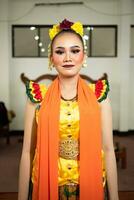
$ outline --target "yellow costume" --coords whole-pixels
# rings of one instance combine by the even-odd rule
[[[79,111],[78,104],[77,100],[71,101],[66,101],[62,99],[61,98],[60,111],[59,134],[59,137],[60,141],[67,141],[71,138],[74,142],[79,140]],[[59,155],[58,164],[58,182],[59,186],[65,185],[71,182],[72,183],[78,184],[79,178],[79,163],[78,159],[66,159]],[[41,104],[42,100],[44,97],[47,90],[46,86],[42,84],[39,84],[31,81],[27,83],[27,92],[28,96],[32,102]],[[89,84],[89,87],[94,91],[99,102],[106,98],[109,90],[109,85],[107,81],[108,80],[100,80],[95,84]],[[105,166],[104,161],[104,153],[102,149],[102,161],[103,167],[102,165],[103,170],[102,174],[103,180],[103,186],[105,186],[106,178]],[[41,106],[37,106],[36,113],[36,120],[38,124],[38,119],[39,107]],[[32,181],[33,183],[34,181],[34,162],[33,160]],[[35,152],[35,158],[36,156],[36,150]],[[67,148],[70,147],[71,146],[67,146]]]

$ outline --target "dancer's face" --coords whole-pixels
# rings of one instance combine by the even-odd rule
[[[60,75],[64,77],[70,77],[74,76],[78,74],[84,61],[85,55],[84,53],[82,41],[80,39],[76,34],[72,33],[64,33],[60,35],[59,35],[55,38],[53,43],[52,46],[52,51],[51,60],[54,66],[59,74]]]

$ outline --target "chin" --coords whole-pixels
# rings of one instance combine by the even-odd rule
[[[81,68],[76,68],[78,69],[74,68],[76,69],[66,70],[58,70],[57,68],[57,71],[59,75],[59,76],[64,78],[65,76],[65,78],[69,78],[78,76]]]

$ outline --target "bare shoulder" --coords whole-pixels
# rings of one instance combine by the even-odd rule
[[[28,111],[28,113],[31,112],[35,112],[37,105],[38,104],[36,104],[32,102],[31,102],[29,98],[27,98],[25,110],[27,114]]]
[[[25,125],[33,122],[35,117],[35,115],[37,104],[33,103],[28,99],[27,100],[25,108],[25,117],[24,115],[25,121]]]
[[[106,99],[100,103],[101,111],[101,115],[102,129],[104,134],[109,134],[109,132],[112,132],[112,110],[110,100],[107,96],[107,99]]]
[[[99,104],[102,111],[104,111],[106,109],[110,110],[109,109],[111,110],[111,103],[109,97],[107,95],[107,98],[101,102]]]
[[[25,128],[24,132],[27,132],[27,130],[32,129],[33,123],[35,123],[35,116],[37,104],[33,103],[28,99],[27,100],[25,110],[25,127],[23,128]]]
[[[102,133],[103,149],[106,151],[113,150],[113,140],[112,125],[112,112],[110,100],[107,96],[107,98],[105,100],[100,103],[101,111],[101,121]]]

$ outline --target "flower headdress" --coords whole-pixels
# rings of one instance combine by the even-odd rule
[[[49,29],[49,36],[51,41],[55,38],[55,36],[63,30],[72,30],[78,34],[80,35],[83,40],[84,48],[85,53],[87,49],[85,41],[83,38],[84,31],[83,30],[83,26],[80,22],[76,22],[74,23],[66,19],[64,19],[61,23],[54,25],[53,26],[53,27]],[[50,43],[48,47],[48,51],[49,63],[49,67],[51,70],[51,66],[52,64],[50,59],[51,51],[51,43]]]
[[[49,34],[50,40],[53,40],[56,35],[63,30],[72,30],[74,31],[82,37],[83,37],[83,27],[81,23],[80,22],[76,22],[74,23],[69,21],[65,19],[60,23],[55,25],[53,25],[53,27],[49,30]]]

